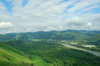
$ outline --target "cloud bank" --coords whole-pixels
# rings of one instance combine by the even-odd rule
[[[61,30],[73,29],[78,30],[100,30],[99,26],[100,24],[100,0],[69,0],[0,0],[0,33],[18,32],[31,32],[42,31]],[[10,28],[8,29],[3,29],[5,28]],[[9,26],[4,26],[7,25]]]

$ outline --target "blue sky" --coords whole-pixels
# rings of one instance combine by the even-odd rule
[[[69,0],[0,0],[0,33],[5,33],[22,32],[30,32],[43,31],[47,31],[58,30],[56,31],[72,29],[79,30],[100,30],[100,26],[99,28],[100,22],[100,18],[99,20],[100,14],[100,0]]]
[[[5,0],[1,0],[2,3],[4,3],[4,5],[7,9],[7,12],[12,12],[12,6],[13,8],[12,2],[8,2]]]
[[[12,8],[13,6],[12,2],[13,3],[12,1],[2,0],[1,1],[3,4],[4,2],[4,5],[7,9],[8,12],[13,12]],[[87,12],[100,13],[100,2],[99,4],[98,2],[99,8],[94,8],[89,11],[85,11]],[[28,0],[23,0],[22,5],[23,8],[28,2]],[[72,8],[70,7],[74,7],[71,5],[67,7],[66,10]],[[63,0],[60,2],[65,2],[70,0]],[[77,10],[76,13],[79,11],[80,11],[82,10]],[[91,4],[90,6],[92,6]],[[78,1],[79,1],[80,0],[78,0]],[[88,7],[88,6],[87,5],[87,7]]]

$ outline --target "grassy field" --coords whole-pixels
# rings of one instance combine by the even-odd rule
[[[32,62],[31,60],[27,58],[28,57],[24,55],[23,52],[17,50],[11,47],[10,46],[0,42],[0,66],[31,66],[33,64],[33,60]]]
[[[36,66],[53,66],[53,64],[51,63],[47,63],[43,58],[42,60],[41,56],[34,55],[30,56],[32,57],[33,61]]]

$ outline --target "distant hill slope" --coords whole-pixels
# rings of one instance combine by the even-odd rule
[[[4,43],[0,42],[0,66],[32,66],[33,64],[33,62],[29,59],[26,57],[25,58],[25,54],[24,54],[20,51],[15,49],[8,45]]]
[[[93,40],[91,41],[95,40],[94,41],[96,40],[100,40],[100,34],[98,34],[96,35],[91,37],[87,40]]]
[[[64,32],[73,32],[80,33],[85,35],[92,36],[99,34],[100,34],[100,31],[90,30],[92,31],[84,30],[67,30]]]
[[[86,40],[90,41],[87,43],[98,45],[100,45],[100,34],[98,34],[96,35],[91,37]]]
[[[9,38],[8,37],[4,35],[0,35],[0,40],[4,41],[2,40],[8,40]]]
[[[64,40],[79,40],[89,38],[91,36],[93,36],[97,34],[100,34],[100,31],[93,31],[79,30],[68,30],[64,31],[54,31],[46,32],[42,31],[38,32],[31,33],[33,32],[23,33],[13,33],[3,35],[8,38],[6,39],[8,40],[26,40],[39,39],[51,39]],[[3,38],[1,37],[0,37],[1,40]],[[4,40],[5,40],[5,39],[4,38]]]

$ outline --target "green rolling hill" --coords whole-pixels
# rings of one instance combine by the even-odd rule
[[[24,53],[8,45],[4,43],[0,42],[0,66],[32,66],[33,65],[34,66],[33,61],[28,58]]]

